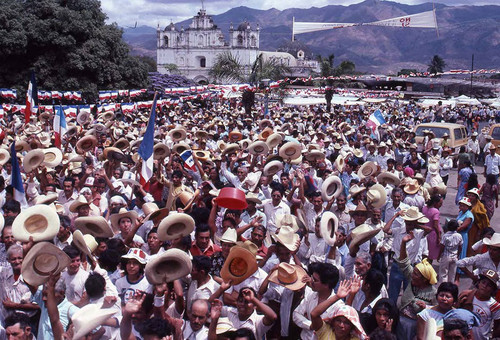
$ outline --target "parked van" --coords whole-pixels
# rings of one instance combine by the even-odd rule
[[[496,152],[500,154],[500,149],[498,148],[500,145],[500,124],[496,123],[498,124],[494,124],[490,127],[489,134],[492,138],[492,142],[497,148]]]
[[[423,130],[429,130],[433,132],[436,140],[437,138],[441,143],[442,137],[446,132],[449,135],[448,140],[448,145],[452,151],[452,156],[455,157],[459,154],[460,147],[466,145],[468,141],[468,136],[466,127],[464,125],[452,123],[424,123],[416,126],[414,130],[416,136],[415,138],[418,145],[422,144],[424,137]]]

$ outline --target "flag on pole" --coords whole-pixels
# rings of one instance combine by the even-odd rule
[[[138,152],[142,160],[142,166],[140,176],[140,183],[147,191],[148,187],[146,184],[153,175],[153,166],[154,160],[153,156],[154,140],[154,128],[156,115],[155,114],[157,97],[157,93],[155,93],[154,99],[148,124],[142,141],[139,147]]]
[[[53,129],[55,133],[55,146],[59,148],[61,147],[62,143],[62,137],[66,134],[67,130],[67,126],[64,112],[61,106],[59,105],[56,115],[54,117],[53,125]]]
[[[387,123],[386,122],[380,110],[378,108],[376,111],[371,114],[366,125],[367,126],[372,129],[373,133],[380,125]]]
[[[28,124],[30,121],[30,117],[32,114],[36,114],[37,110],[38,100],[38,93],[36,83],[35,74],[33,70],[31,73],[31,78],[29,83],[27,92],[26,97],[25,120],[25,124]]]
[[[21,175],[20,168],[17,157],[15,147],[15,142],[13,142],[11,146],[11,163],[12,167],[11,184],[13,186],[14,194],[14,199],[20,203],[22,207],[26,207],[27,203],[25,195],[25,192]]]
[[[189,169],[194,171],[196,168],[191,150],[186,150],[180,154],[180,156],[184,163],[184,166]]]

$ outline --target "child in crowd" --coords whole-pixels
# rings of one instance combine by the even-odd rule
[[[458,254],[460,254],[463,244],[463,240],[461,235],[457,231],[458,226],[458,222],[454,219],[448,222],[446,228],[447,232],[443,234],[441,239],[439,259],[439,278],[440,282],[451,282],[454,280],[456,272],[456,262],[458,259]]]

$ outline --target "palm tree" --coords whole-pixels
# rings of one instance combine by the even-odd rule
[[[321,76],[323,77],[327,77],[335,75],[335,69],[333,65],[334,63],[334,54],[330,54],[329,56],[325,58],[320,55],[317,58],[317,60],[320,64]]]
[[[444,68],[446,65],[445,61],[438,55],[434,55],[434,56],[431,60],[430,64],[428,66],[428,72],[432,74],[442,73]]]
[[[257,58],[252,67],[252,70],[250,74],[248,79],[250,83],[257,83],[263,79],[267,79],[276,80],[281,79],[291,74],[291,70],[288,66],[278,62],[276,59],[269,59],[265,60],[262,52]]]
[[[215,79],[215,82],[229,83],[234,82],[244,82],[243,67],[238,57],[233,55],[231,52],[224,52],[217,55],[216,60],[213,67],[209,70],[209,75]]]

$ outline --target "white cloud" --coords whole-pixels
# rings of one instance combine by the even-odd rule
[[[101,0],[102,9],[108,16],[108,22],[116,22],[121,26],[134,26],[136,22],[139,26],[144,25],[155,27],[159,24],[163,28],[172,21],[175,23],[190,18],[196,14],[201,7],[201,0]],[[288,8],[300,8],[323,7],[333,3],[328,0],[311,0],[307,1],[299,0],[213,0],[204,2],[208,14],[216,15],[223,13],[232,8],[240,6],[246,6],[251,8],[267,10],[267,9],[274,8],[281,10]],[[438,2],[448,5],[470,5],[470,0],[442,0]],[[348,5],[361,2],[361,0],[336,0],[334,5]],[[483,0],[481,1],[474,1],[474,5],[498,4],[498,0]],[[398,2],[412,5],[427,2],[429,0],[402,0]]]

